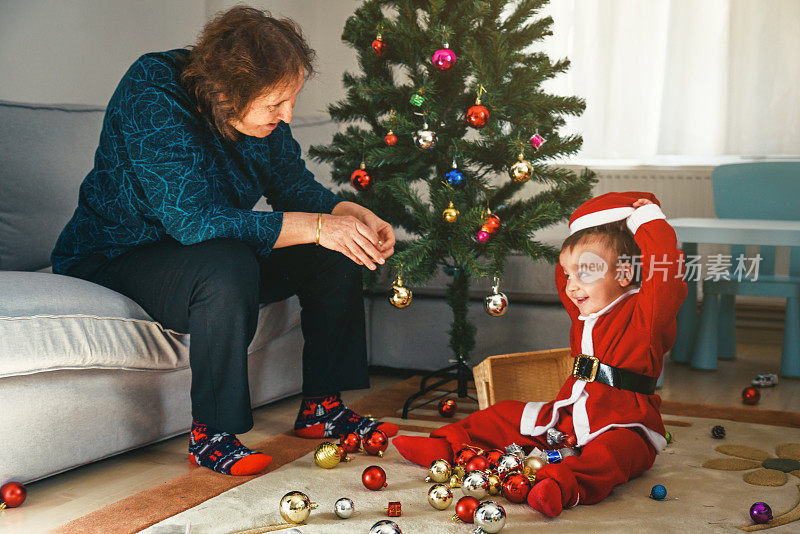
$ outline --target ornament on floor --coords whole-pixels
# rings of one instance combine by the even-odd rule
[[[764,502],[755,502],[750,508],[749,512],[751,518],[754,522],[758,524],[762,524],[766,523],[772,519],[773,517],[772,511],[769,505]]]
[[[445,174],[444,178],[444,182],[448,185],[454,189],[460,189],[464,187],[466,183],[466,179],[462,171],[457,168],[457,164],[454,157],[452,164],[452,169]]]
[[[487,459],[482,455],[475,455],[468,461],[464,467],[466,471],[487,471],[489,468],[489,464]]]
[[[489,451],[484,455],[489,463],[489,469],[496,470],[499,459],[506,453],[500,449],[493,449]]]
[[[388,146],[395,146],[397,142],[397,136],[393,133],[394,132],[390,129],[384,138],[385,144]]]
[[[382,33],[378,32],[375,39],[373,40],[371,45],[372,49],[377,56],[381,57],[385,50],[386,46],[385,42],[382,39]]]
[[[559,463],[569,456],[575,456],[578,454],[576,450],[568,447],[564,447],[557,450],[551,450],[545,451],[546,455],[546,459],[548,464]]]
[[[526,455],[522,447],[515,443],[513,443],[505,447],[505,452],[508,453],[514,454],[520,457],[520,458],[524,458]]]
[[[353,514],[355,510],[354,503],[351,499],[347,498],[340,498],[335,502],[334,507],[334,512],[336,516],[342,519],[346,519],[350,518]]]
[[[307,495],[298,491],[292,491],[285,494],[280,501],[279,510],[280,514],[285,521],[297,524],[304,522],[309,517],[311,510],[316,509],[318,504],[312,503]]]
[[[538,150],[546,141],[545,138],[540,135],[538,131],[530,138],[529,143],[534,150]]]
[[[752,385],[760,388],[771,387],[778,385],[778,376],[773,373],[763,373],[757,375],[752,379],[751,383]]]
[[[452,399],[442,399],[438,405],[438,411],[440,416],[448,418],[453,417],[456,411],[457,407],[456,402]]]
[[[498,474],[502,479],[507,473],[522,472],[523,466],[523,460],[515,454],[507,453],[500,458],[498,462],[497,471]]]
[[[485,88],[481,85],[479,86],[477,97],[474,105],[467,109],[465,116],[467,124],[472,127],[477,129],[481,129],[488,123],[490,116],[489,110],[481,104],[481,97],[482,93],[486,92]]]
[[[383,457],[384,451],[388,448],[389,442],[388,436],[381,430],[376,429],[371,431],[364,437],[362,446],[367,454]]]
[[[352,461],[352,458],[348,455],[346,450],[340,445],[336,445],[337,449],[338,449],[340,454],[341,462],[348,462]]]
[[[453,473],[449,461],[442,459],[437,459],[432,462],[429,467],[428,472],[429,473],[425,480],[427,482],[448,483]]]
[[[461,482],[461,489],[464,495],[472,496],[478,499],[481,499],[487,496],[489,487],[488,476],[484,471],[468,471]]]
[[[502,489],[502,481],[500,477],[496,474],[493,473],[488,475],[487,480],[489,485],[488,490],[489,495],[497,495],[501,493]]]
[[[549,446],[553,447],[559,445],[564,441],[567,434],[555,428],[549,428],[546,432],[546,439]]]
[[[449,206],[444,210],[442,215],[445,222],[452,224],[456,222],[459,215],[459,211],[455,207],[452,201],[449,201]]]
[[[388,297],[390,304],[396,308],[401,309],[408,307],[412,303],[413,294],[411,289],[404,286],[400,275],[399,273],[392,287],[392,292]]]
[[[524,475],[520,473],[511,473],[502,481],[502,495],[511,502],[519,504],[526,500],[528,493],[531,489],[531,484],[528,478]]]
[[[7,508],[14,508],[22,505],[26,498],[27,494],[27,490],[25,486],[18,482],[12,481],[5,484],[0,487],[0,510]]]
[[[360,168],[355,170],[351,175],[350,182],[352,187],[361,192],[365,191],[371,188],[374,180],[372,178],[365,169],[365,162],[362,160]]]
[[[345,434],[341,434],[339,443],[347,453],[354,453],[359,451],[361,444],[361,439],[358,434],[354,432],[349,433]]]
[[[385,510],[389,517],[398,517],[402,515],[401,502],[399,501],[389,501],[386,509]]]
[[[435,51],[431,60],[434,67],[441,71],[445,71],[451,69],[455,64],[457,60],[456,54],[451,49],[450,51],[448,43],[444,43],[443,48]]]
[[[314,459],[317,466],[327,469],[331,469],[339,464],[342,458],[339,448],[339,446],[331,442],[321,442],[316,448],[314,452]]]
[[[461,449],[457,451],[454,457],[457,466],[465,466],[468,460],[479,453],[471,447],[467,447]]]
[[[714,439],[724,439],[726,436],[726,432],[724,427],[720,425],[716,425],[711,429],[711,434]]]
[[[438,510],[446,510],[452,502],[453,496],[451,489],[448,485],[439,483],[441,484],[436,484],[430,487],[428,491],[428,503],[434,508]]]
[[[479,528],[474,531],[474,534],[495,534],[501,531],[505,525],[506,519],[506,513],[503,507],[499,504],[493,501],[484,501],[479,504],[474,513],[474,522]]]
[[[382,520],[377,522],[373,525],[369,531],[369,534],[402,534],[401,530],[397,524],[390,520]]]
[[[665,434],[665,437],[667,444],[671,444],[672,443],[674,439],[673,434],[669,431],[667,430]]]
[[[414,135],[414,143],[416,147],[422,150],[428,150],[433,149],[436,145],[436,134],[429,129],[428,123],[424,121],[422,129],[416,131]]]
[[[652,499],[660,501],[666,499],[667,491],[664,485],[656,484],[651,489],[650,496]]]
[[[539,469],[540,469],[546,465],[546,461],[541,458],[537,456],[527,456],[523,461],[523,467],[522,472],[526,477],[535,476]]]
[[[533,174],[533,166],[528,160],[524,159],[524,153],[520,152],[518,156],[518,161],[509,168],[509,176],[516,182],[523,183],[530,179]]]
[[[365,487],[373,491],[377,491],[389,485],[386,482],[386,473],[381,467],[373,465],[366,468],[365,469],[362,474],[362,482]]]
[[[490,208],[487,207],[483,214],[483,223],[479,229],[475,237],[478,242],[483,243],[487,242],[492,237],[498,233],[501,227],[501,222],[498,216],[492,214]]]
[[[456,513],[452,516],[453,521],[462,521],[466,523],[473,523],[475,511],[481,502],[473,496],[463,496],[457,502],[455,508]]]
[[[760,393],[758,389],[752,386],[748,386],[742,390],[742,402],[747,405],[755,405],[759,402],[760,398]]]
[[[485,312],[491,316],[496,317],[504,315],[508,308],[509,301],[506,295],[499,290],[500,278],[495,275],[491,294],[485,297],[484,302]]]

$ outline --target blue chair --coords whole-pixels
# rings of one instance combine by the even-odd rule
[[[738,256],[745,257],[745,246],[731,245],[730,280],[704,280],[703,285],[703,300],[691,364],[696,369],[717,369],[717,359],[735,359],[735,317],[734,304],[736,295],[753,295],[786,298],[786,309],[780,374],[787,377],[800,377],[800,247],[791,247],[789,274],[775,275],[775,246],[761,246],[759,252],[762,259],[759,266],[757,280],[753,281],[751,275],[738,280],[738,273],[734,274]],[[714,168],[712,180],[715,209],[719,218],[783,220],[800,220],[800,162],[763,162],[725,165]],[[750,262],[746,261],[746,267],[750,267]]]

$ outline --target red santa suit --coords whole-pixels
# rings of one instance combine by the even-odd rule
[[[433,432],[431,437],[445,437],[456,450],[467,444],[495,448],[512,444],[547,448],[546,431],[553,427],[575,437],[582,454],[568,457],[561,463],[550,464],[539,470],[535,479],[553,478],[560,486],[564,507],[601,501],[617,485],[641,474],[651,466],[655,457],[666,445],[665,431],[659,410],[661,401],[659,395],[639,393],[569,376],[554,400],[547,402],[504,401]],[[572,320],[570,344],[574,356],[595,356],[601,363],[654,378],[660,374],[664,355],[675,341],[677,312],[686,295],[686,285],[682,278],[683,254],[677,247],[676,236],[652,193],[627,192],[602,195],[584,203],[570,218],[570,234],[582,229],[624,219],[641,251],[641,286],[628,291],[599,311],[583,317],[566,293],[567,280],[560,265],[556,265],[555,278],[559,295]],[[655,202],[634,209],[631,205],[641,197]],[[609,276],[617,266],[609,266]]]

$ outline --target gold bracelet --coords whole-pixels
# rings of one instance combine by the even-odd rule
[[[316,234],[315,242],[317,246],[319,246],[320,236],[322,224],[322,217],[321,219],[322,213],[318,213],[318,218]]]

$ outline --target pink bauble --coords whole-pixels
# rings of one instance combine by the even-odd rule
[[[483,230],[480,230],[477,234],[477,240],[482,243],[487,242],[491,236],[492,235]]]
[[[438,49],[433,55],[432,60],[433,65],[439,70],[443,71],[448,70],[456,63],[456,56],[454,52],[448,48]]]

